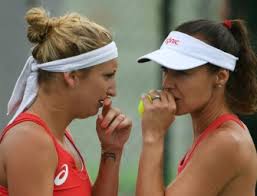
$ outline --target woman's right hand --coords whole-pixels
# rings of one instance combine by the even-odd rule
[[[142,119],[141,123],[142,127],[143,142],[152,143],[160,140],[163,139],[169,127],[174,120],[175,119],[176,105],[174,98],[171,93],[170,93],[166,91],[151,91],[146,95],[141,97],[144,105],[144,112],[142,115]],[[152,100],[150,100],[148,96],[150,96]]]
[[[103,149],[101,150],[107,150],[122,151],[123,147],[129,138],[132,126],[132,122],[128,117],[121,113],[121,111],[117,108],[113,108],[112,106],[112,102],[110,98],[107,98],[104,100],[102,114],[99,115],[97,119],[96,126],[97,132],[101,145]]]

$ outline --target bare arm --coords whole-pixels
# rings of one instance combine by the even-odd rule
[[[42,128],[38,126],[31,123],[25,123],[30,126],[25,127],[21,126],[18,127],[8,133],[2,143],[4,152],[4,156],[8,187],[9,196],[52,196],[53,192],[53,179],[54,173],[57,163],[57,156],[55,150],[54,145],[51,139],[45,132]]]
[[[108,196],[113,196],[118,195],[119,174],[120,161],[121,159],[122,151],[115,151],[117,152],[111,151],[107,151],[102,154],[101,159],[99,170],[99,172],[95,183],[93,189],[93,195],[95,196],[99,196],[103,195]]]
[[[239,174],[241,167],[242,160],[246,160],[241,156],[246,153],[240,153],[240,140],[230,132],[231,128],[225,128],[216,131],[212,136],[205,139],[197,148],[191,160],[181,174],[165,189],[162,177],[163,179],[163,163],[164,137],[168,128],[174,119],[175,104],[174,103],[173,96],[163,91],[160,94],[161,98],[160,100],[156,99],[151,102],[148,98],[144,97],[143,98],[145,109],[142,119],[142,127],[143,145],[140,159],[138,175],[137,179],[136,196],[146,196],[150,195],[159,196],[189,196],[216,196],[224,187],[228,183]]]
[[[160,141],[152,142],[144,142],[140,158],[138,174],[136,189],[136,196],[146,196],[150,195],[159,196],[164,196],[165,188],[164,190],[163,175],[163,156],[164,144],[164,140],[158,140]]]
[[[191,160],[181,174],[165,189],[162,180],[162,162],[158,162],[158,158],[163,155],[156,155],[161,153],[156,151],[157,144],[154,149],[144,147],[141,156],[138,178],[137,191],[137,196],[144,196],[153,191],[155,196],[197,196],[217,196],[228,182],[239,175],[242,160],[240,158],[239,142],[235,138],[231,138],[227,133],[224,134],[221,130],[221,132],[207,139],[200,144],[194,154]],[[150,160],[150,153],[154,154],[150,164],[145,163]],[[155,180],[151,181],[153,178],[157,178]]]
[[[165,190],[163,180],[163,159],[164,141],[165,133],[167,132],[168,128],[174,119],[174,112],[176,108],[173,97],[166,92],[160,92],[161,100],[155,99],[157,100],[152,101],[146,96],[141,98],[144,104],[144,112],[142,118],[142,144],[143,144],[140,158],[136,189],[136,196],[147,196],[151,195],[158,196],[164,196]],[[155,92],[151,97],[152,96],[154,97]]]
[[[118,194],[119,176],[119,172],[120,162],[124,146],[129,137],[132,125],[132,121],[123,114],[116,108],[111,108],[111,100],[107,98],[104,102],[104,106],[102,112],[102,114],[98,116],[97,121],[97,132],[101,145],[103,152],[101,156],[101,159],[98,176],[93,188],[93,196],[117,196]]]
[[[239,172],[240,159],[236,156],[239,149],[238,143],[221,132],[210,137],[206,139],[203,143],[199,145],[187,167],[184,170],[171,185],[170,185],[166,191],[167,195],[179,195],[183,196],[189,194],[193,196],[200,195],[198,196],[209,195],[218,195],[219,193],[230,180],[238,175],[240,171]]]

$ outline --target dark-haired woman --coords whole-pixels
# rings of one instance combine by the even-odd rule
[[[142,127],[143,143],[138,174],[136,196],[142,196],[221,196],[254,196],[255,187],[257,178],[257,161],[256,150],[248,130],[242,121],[238,118],[236,114],[250,114],[256,112],[257,106],[257,59],[250,45],[245,24],[240,20],[228,20],[221,23],[205,20],[197,20],[184,23],[170,33],[163,43],[160,49],[139,58],[139,63],[151,60],[161,65],[163,69],[163,91],[152,91],[142,98],[144,105],[144,112],[142,118]],[[178,166],[178,173],[174,181],[166,188],[163,183],[163,164],[164,138],[169,126],[175,121],[175,115],[191,114],[193,129],[193,143],[191,147],[182,159]]]

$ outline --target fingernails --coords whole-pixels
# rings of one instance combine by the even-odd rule
[[[125,119],[125,115],[124,114],[120,114],[120,119],[121,121]]]

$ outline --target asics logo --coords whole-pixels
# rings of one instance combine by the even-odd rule
[[[63,185],[66,180],[68,176],[68,171],[69,173],[68,169],[68,165],[67,164],[63,164],[61,168],[62,169],[56,177],[55,176],[54,183],[57,187],[58,186]]]

